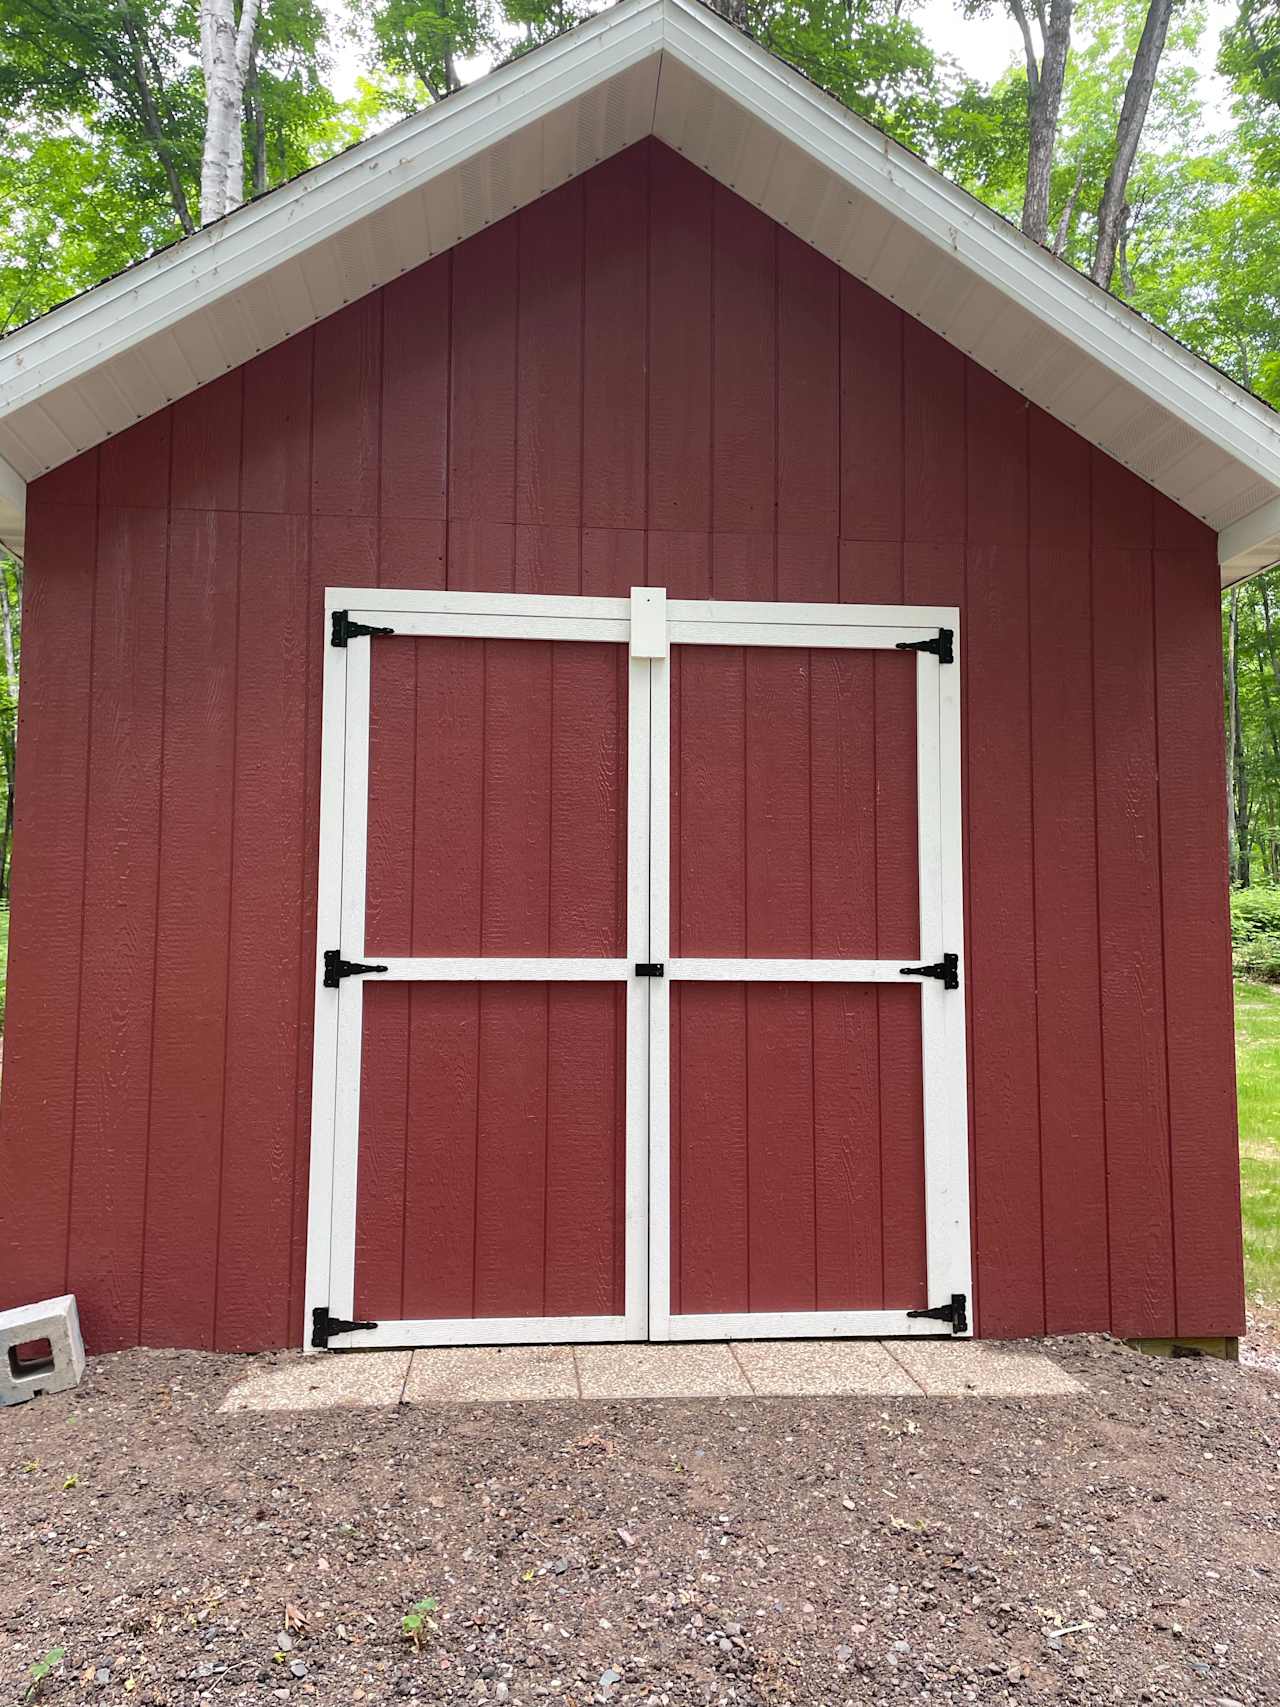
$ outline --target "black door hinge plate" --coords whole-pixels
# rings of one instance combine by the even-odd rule
[[[952,990],[959,988],[958,955],[954,953],[945,953],[941,961],[930,965],[904,966],[899,969],[901,976],[922,976],[941,980],[945,989]]]
[[[949,1303],[933,1308],[908,1310],[906,1313],[909,1318],[936,1320],[950,1324],[954,1334],[962,1334],[968,1331],[967,1306],[967,1297],[963,1294],[953,1294]]]
[[[384,972],[388,970],[386,964],[369,964],[344,961],[338,948],[324,951],[324,964],[323,987],[328,988],[338,988],[341,981],[345,977]]]
[[[327,1307],[315,1307],[313,1311],[313,1328],[311,1342],[313,1348],[326,1348],[332,1336],[378,1328],[378,1323],[371,1321],[353,1321],[331,1316]]]
[[[895,649],[929,653],[934,654],[938,657],[940,664],[954,664],[954,631],[947,628],[940,628],[938,635],[927,640],[896,643]]]
[[[665,974],[665,964],[660,962],[653,963],[636,963],[634,969],[636,975],[642,977],[662,978]]]
[[[389,627],[367,625],[351,619],[347,610],[334,610],[331,617],[331,646],[345,649],[350,638],[362,636],[394,636],[395,630]]]

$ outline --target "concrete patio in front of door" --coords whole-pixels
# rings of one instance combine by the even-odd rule
[[[486,1347],[338,1353],[301,1357],[254,1372],[231,1390],[220,1409],[227,1412],[468,1403],[828,1396],[866,1396],[879,1398],[1068,1396],[1083,1390],[1081,1383],[1036,1346],[984,1341],[918,1339],[906,1341],[763,1341],[715,1343]]]

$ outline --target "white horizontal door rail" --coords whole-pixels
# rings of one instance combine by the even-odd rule
[[[667,976],[674,981],[877,983],[899,984],[905,980],[922,982],[931,975],[921,966],[905,967],[901,960],[834,959],[781,959],[761,958],[675,958],[665,963]]]
[[[364,979],[366,983],[404,981],[505,981],[621,981],[632,975],[632,963],[624,959],[580,957],[484,957],[378,957],[378,963]]]

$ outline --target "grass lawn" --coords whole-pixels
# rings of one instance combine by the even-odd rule
[[[1236,981],[1236,1017],[1239,1112],[1246,1284],[1251,1301],[1259,1295],[1269,1304],[1280,1302],[1280,989],[1265,985]]]

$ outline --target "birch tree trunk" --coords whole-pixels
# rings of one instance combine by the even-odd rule
[[[1092,276],[1095,282],[1109,290],[1123,228],[1128,183],[1150,103],[1160,59],[1163,52],[1175,0],[1151,0],[1125,93],[1117,128],[1115,150],[1099,207],[1097,241]]]
[[[1043,51],[1038,58],[1031,23],[1023,0],[1007,0],[1022,35],[1027,69],[1028,95],[1028,162],[1021,224],[1024,233],[1042,245],[1047,241],[1052,167],[1064,81],[1069,51],[1074,0],[1049,0],[1047,14],[1042,0],[1032,0],[1043,41]]]
[[[201,178],[201,222],[205,225],[243,202],[243,101],[259,10],[259,0],[243,0],[238,24],[234,15],[235,0],[200,0],[200,38],[202,67],[205,81],[207,114]]]

